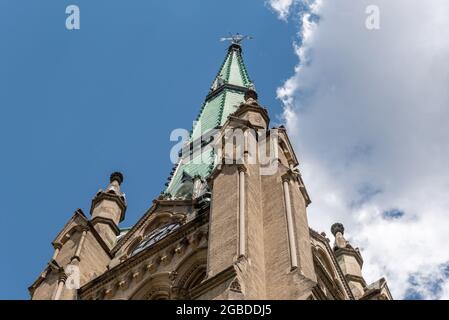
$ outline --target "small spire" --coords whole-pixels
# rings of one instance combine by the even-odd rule
[[[334,248],[336,249],[341,248],[345,248],[348,246],[348,242],[344,237],[344,228],[343,224],[339,223],[334,223],[331,227],[331,231],[335,238]]]
[[[119,172],[113,172],[110,176],[109,183],[105,190],[101,189],[99,190],[92,200],[91,207],[90,211],[94,219],[100,216],[110,219],[112,217],[106,217],[103,212],[103,207],[102,202],[105,200],[112,201],[116,203],[118,207],[115,213],[117,216],[117,220],[113,223],[117,224],[124,219],[125,213],[127,206],[125,195],[120,189],[120,186],[124,179],[123,174]],[[113,216],[112,219],[116,219]]]
[[[124,179],[124,178],[122,173],[120,172],[113,172],[110,176],[110,183],[114,182],[112,181],[117,181],[120,186]]]
[[[244,99],[246,102],[251,104],[251,102],[257,101],[258,97],[258,95],[256,91],[254,89],[250,88],[245,92]]]
[[[334,223],[331,227],[331,232],[335,237],[337,233],[341,233],[343,236],[344,232],[344,228],[343,224],[339,223]]]
[[[106,192],[113,192],[118,195],[124,197],[124,193],[121,192],[120,187],[124,179],[123,174],[120,172],[113,172],[110,176],[110,182],[106,189]]]

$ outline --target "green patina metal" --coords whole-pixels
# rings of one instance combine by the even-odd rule
[[[223,125],[227,119],[229,115],[236,111],[240,103],[244,101],[244,95],[247,89],[251,87],[252,83],[249,78],[242,56],[240,45],[232,44],[229,48],[226,56],[215,78],[211,89],[192,128],[190,135],[189,143],[194,144],[198,143],[207,132]],[[180,161],[176,166],[172,176],[169,179],[165,193],[174,197],[185,196],[185,187],[187,183],[192,183],[191,178],[198,176],[205,178],[210,174],[214,167],[214,154],[212,149],[207,147],[207,141],[204,141],[201,153],[196,154],[189,160]]]

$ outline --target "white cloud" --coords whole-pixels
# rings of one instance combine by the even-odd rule
[[[445,281],[442,287],[442,292],[440,296],[440,299],[447,300],[449,300],[449,282]]]
[[[301,162],[301,170],[313,202],[309,209],[309,220],[313,228],[328,231],[331,224],[337,220],[344,223],[350,240],[361,247],[365,261],[364,276],[371,282],[385,274],[395,298],[403,298],[410,287],[411,276],[418,282],[419,293],[426,298],[443,298],[449,296],[449,281],[443,276],[440,266],[449,262],[449,251],[446,246],[449,241],[449,71],[449,2],[445,0],[431,0],[424,2],[417,0],[323,0],[305,2],[310,8],[289,14],[299,23],[300,31],[294,49],[300,61],[293,76],[277,92],[285,106],[284,117]],[[370,31],[365,28],[366,7],[373,4],[380,7],[380,30]],[[280,17],[287,16],[293,1],[270,1]],[[427,289],[425,280],[433,277],[441,279],[442,290]],[[401,218],[384,219],[383,211],[397,209],[405,213]]]
[[[286,20],[289,14],[291,8],[293,4],[294,0],[267,0],[268,4],[277,12],[279,19],[284,20]]]

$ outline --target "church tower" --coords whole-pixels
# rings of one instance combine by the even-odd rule
[[[120,229],[119,224],[123,221],[127,205],[124,195],[120,189],[123,179],[122,173],[113,173],[106,189],[98,192],[92,201],[90,220],[78,209],[54,241],[55,254],[41,275],[30,288],[32,299],[317,299],[392,299],[384,278],[368,286],[361,273],[362,263],[361,253],[345,240],[343,224],[336,224],[331,228],[336,240],[333,247],[324,233],[318,233],[308,227],[307,208],[311,201],[298,167],[299,163],[284,126],[271,129],[268,111],[259,101],[254,83],[250,78],[243,60],[241,41],[245,38],[239,35],[230,38],[231,44],[207,95],[188,139],[179,152],[179,160],[172,171],[164,189],[135,225],[128,229]]]

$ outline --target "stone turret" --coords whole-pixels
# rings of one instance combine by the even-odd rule
[[[99,234],[111,250],[116,243],[116,239],[120,232],[118,225],[124,218],[127,205],[124,193],[120,191],[120,186],[123,181],[123,175],[119,172],[113,172],[110,177],[110,183],[105,190],[99,190],[94,198],[93,198],[91,207],[92,223]]]
[[[334,252],[338,262],[353,294],[357,299],[363,296],[366,288],[366,283],[362,275],[363,260],[358,248],[353,248],[349,242],[344,237],[344,226],[340,223],[336,223],[331,226],[331,231],[335,238],[334,248]]]

